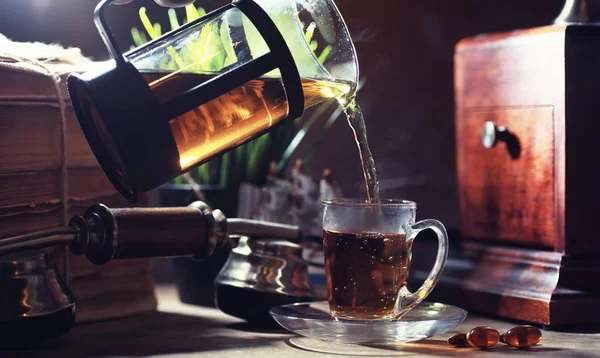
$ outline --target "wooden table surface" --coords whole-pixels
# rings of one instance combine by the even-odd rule
[[[68,334],[50,343],[18,351],[0,351],[0,357],[181,357],[230,357],[257,358],[369,356],[376,357],[399,356],[439,357],[445,356],[492,357],[600,357],[600,328],[590,333],[569,333],[544,330],[541,344],[528,350],[519,350],[501,344],[487,351],[471,348],[452,348],[445,341],[451,334],[464,331],[479,325],[490,325],[502,332],[516,324],[470,315],[464,323],[453,331],[437,337],[409,344],[401,344],[384,348],[334,344],[303,338],[278,329],[256,330],[240,320],[226,315],[215,309],[181,304],[173,287],[161,285],[158,289],[159,309],[155,312],[117,320],[79,325]]]

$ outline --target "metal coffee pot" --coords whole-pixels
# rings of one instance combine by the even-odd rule
[[[302,258],[302,247],[295,243],[288,241],[261,239],[252,239],[248,237],[240,237],[237,246],[231,252],[227,261],[215,279],[215,302],[218,308],[226,313],[253,323],[268,323],[272,321],[268,313],[269,309],[279,305],[313,300],[313,293],[308,273],[308,265]]]
[[[186,207],[164,208],[110,208],[101,204],[92,205],[83,216],[74,216],[67,227],[57,227],[7,238],[0,239],[0,327],[17,337],[28,337],[28,342],[48,340],[69,331],[75,322],[75,299],[54,268],[39,249],[56,246],[68,246],[72,254],[86,256],[91,263],[102,265],[114,259],[187,256],[197,260],[203,260],[211,256],[216,248],[239,239],[225,266],[217,278],[216,302],[224,312],[251,321],[266,321],[268,309],[277,305],[312,299],[312,293],[308,277],[307,265],[302,261],[302,248],[293,242],[300,242],[301,236],[297,226],[244,219],[227,219],[219,209],[213,210],[200,201]]]
[[[0,257],[0,331],[2,335],[0,346],[28,344],[34,342],[45,341],[61,335],[69,331],[75,323],[75,300],[72,294],[59,275],[57,270],[42,251],[24,251]]]

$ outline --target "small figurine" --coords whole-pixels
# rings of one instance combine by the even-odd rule
[[[291,179],[281,178],[276,169],[277,163],[271,161],[266,180],[266,185],[260,189],[260,197],[254,219],[281,223],[298,225],[304,235],[317,236],[322,236],[322,200],[341,198],[343,194],[338,184],[334,179],[330,169],[324,169],[319,185],[311,177],[304,173],[303,163],[301,159],[297,159],[290,173]]]
[[[279,177],[275,170],[276,166],[276,162],[271,162],[266,184],[262,189],[262,193],[259,206],[257,219],[267,221],[282,223],[291,223],[292,219],[289,213],[291,208],[290,198],[292,190],[292,183]]]
[[[302,160],[298,159],[295,163],[292,173],[293,184],[292,189],[292,207],[291,214],[294,224],[299,226],[303,233],[311,235],[321,235],[320,224],[317,229],[314,224],[314,218],[319,216],[320,208],[320,203],[317,197],[317,186],[314,180],[309,176],[303,173],[303,165]]]
[[[320,183],[320,192],[319,201],[321,202],[325,200],[331,199],[342,198],[343,194],[338,184],[333,178],[332,173],[330,169],[324,169]]]

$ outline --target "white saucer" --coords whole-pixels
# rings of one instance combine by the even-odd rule
[[[386,344],[415,341],[443,334],[461,324],[467,316],[467,311],[454,306],[438,303],[423,302],[409,312],[398,321],[355,321],[343,320],[337,321],[332,319],[329,312],[329,307],[326,301],[316,302],[298,303],[271,308],[270,313],[277,323],[286,329],[297,334],[307,337],[331,342],[355,344]]]

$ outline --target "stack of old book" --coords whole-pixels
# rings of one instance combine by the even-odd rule
[[[130,206],[113,188],[98,165],[79,127],[66,90],[66,78],[69,73],[84,71],[98,64],[83,57],[78,49],[67,49],[52,45],[15,43],[0,35],[0,238],[44,228],[66,225],[72,215],[82,215],[87,207],[95,203],[102,203],[114,207]],[[156,308],[150,260],[115,260],[103,266],[94,266],[85,257],[71,255],[64,247],[48,251],[51,257],[65,277],[77,300],[77,318],[79,322],[119,317]]]

